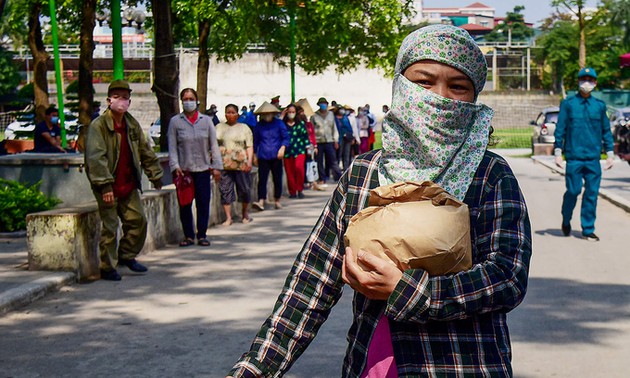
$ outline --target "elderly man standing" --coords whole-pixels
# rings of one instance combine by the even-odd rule
[[[317,103],[319,108],[311,117],[311,122],[314,126],[315,134],[318,147],[317,159],[318,169],[320,176],[320,180],[317,184],[325,184],[329,176],[330,170],[332,170],[336,181],[340,179],[342,173],[337,160],[336,151],[339,147],[338,141],[339,139],[339,133],[336,126],[334,114],[328,110],[328,102],[325,97],[320,97]]]
[[[128,83],[122,80],[115,80],[109,85],[107,97],[108,109],[91,123],[87,131],[86,140],[85,162],[87,175],[97,202],[102,225],[99,247],[100,251],[100,271],[102,280],[120,281],[121,277],[116,269],[116,260],[119,266],[125,266],[135,272],[147,272],[147,268],[135,260],[143,246],[147,232],[147,223],[140,197],[141,183],[141,171],[143,170],[156,189],[161,189],[163,172],[158,159],[148,144],[138,121],[128,112],[131,90]],[[122,225],[122,237],[117,244],[117,233],[120,218]]]
[[[606,114],[606,103],[590,95],[597,83],[597,74],[593,68],[582,68],[578,74],[579,92],[575,95],[567,98],[561,103],[559,116],[554,135],[555,139],[554,152],[556,165],[562,168],[562,156],[563,152],[566,159],[565,177],[566,191],[563,198],[562,209],[562,231],[565,236],[569,236],[571,232],[571,227],[570,223],[577,199],[584,185],[585,190],[582,197],[581,218],[582,236],[589,241],[599,241],[599,237],[594,233],[597,201],[602,172],[600,162],[602,143],[607,154],[605,169],[610,169],[613,165],[613,141],[609,120]]]

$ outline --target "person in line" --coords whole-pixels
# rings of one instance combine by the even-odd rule
[[[263,324],[250,347],[228,373],[230,377],[282,376],[308,346],[340,297],[345,282],[354,290],[353,321],[347,338],[349,342],[340,377],[468,377],[479,376],[512,377],[510,338],[507,325],[507,313],[521,303],[526,293],[531,252],[531,228],[526,206],[516,178],[504,158],[487,150],[493,111],[486,106],[475,103],[486,81],[487,68],[483,53],[465,30],[450,25],[433,25],[415,30],[403,40],[396,62],[391,110],[386,119],[382,149],[359,156],[344,174],[294,263],[271,315]],[[371,254],[345,247],[343,240],[349,218],[366,206],[370,190],[379,186],[404,181],[428,181],[435,182],[469,207],[473,265],[471,269],[448,275],[431,276],[423,269],[401,270],[395,265]]]
[[[163,172],[158,159],[145,138],[144,133],[139,123],[128,111],[132,91],[125,80],[114,80],[109,85],[107,95],[108,109],[93,121],[87,129],[84,156],[87,176],[96,199],[102,226],[99,244],[100,258],[99,268],[102,280],[120,281],[121,277],[116,268],[116,261],[119,266],[125,266],[134,272],[142,273],[147,272],[147,268],[136,260],[145,242],[147,231],[147,221],[140,197],[141,185],[141,174],[143,170],[155,189],[161,190]],[[122,225],[122,236],[117,243],[119,218]]]
[[[243,123],[247,124],[252,131],[255,126],[256,126],[257,121],[256,116],[254,113],[256,106],[254,102],[250,102],[249,105],[249,109],[246,114],[245,119]]]
[[[340,148],[339,148],[342,165],[344,171],[349,168],[352,157],[352,146],[355,142],[355,138],[353,134],[353,130],[349,120],[346,114],[346,109],[343,107],[339,107],[335,113],[335,122],[340,138],[339,139]]]
[[[233,223],[232,212],[232,204],[236,199],[236,194],[241,206],[241,223],[248,224],[254,219],[249,216],[249,205],[251,201],[251,174],[253,159],[253,135],[250,129],[246,124],[237,122],[237,106],[229,103],[225,108],[226,123],[218,123],[216,128],[217,138],[223,161],[223,168],[220,182],[221,200],[226,216],[223,226],[229,226]]]
[[[320,179],[318,185],[323,186],[329,178],[329,174],[332,170],[334,180],[339,180],[342,173],[336,157],[336,152],[339,148],[339,134],[336,126],[334,113],[328,110],[328,101],[323,96],[317,101],[318,109],[311,117],[311,122],[314,126],[318,149],[317,160]]]
[[[281,112],[278,108],[265,101],[255,112],[261,118],[254,130],[254,151],[258,160],[258,189],[257,187],[258,200],[251,205],[260,212],[264,210],[265,202],[267,195],[267,182],[270,171],[273,177],[274,195],[274,205],[275,209],[283,208],[280,201],[282,193],[283,164],[282,160],[284,157],[286,149],[289,146],[290,138],[285,125],[283,121],[276,116]]]
[[[359,151],[361,154],[369,151],[369,132],[370,128],[369,125],[369,121],[367,117],[365,109],[361,106],[359,109],[359,114],[357,118],[357,124],[359,131],[360,144],[359,145]]]
[[[359,154],[359,148],[361,140],[359,134],[359,126],[356,113],[354,109],[348,105],[345,105],[344,108],[345,108],[347,117],[351,126],[354,139],[351,149],[351,158],[353,158]]]
[[[36,125],[34,132],[34,147],[33,152],[42,153],[65,153],[69,152],[61,146],[61,130],[59,126],[59,115],[58,110],[54,107],[48,107],[45,112],[45,119]]]
[[[309,145],[307,146],[306,159],[305,164],[312,161],[316,161],[315,156],[317,156],[318,150],[317,141],[314,127],[307,116],[303,107],[301,106],[297,106],[297,119],[303,122],[307,131],[309,139]],[[324,189],[317,184],[317,179],[310,183],[305,173],[305,187],[311,188],[313,190],[323,191]]]
[[[208,115],[210,117],[213,124],[214,125],[216,125],[220,123],[220,121],[217,115],[218,112],[217,107],[215,104],[211,104],[209,108],[206,111],[206,115]]]
[[[306,156],[306,150],[309,143],[309,136],[303,121],[297,117],[297,107],[291,104],[286,107],[284,121],[290,137],[290,142],[288,147],[285,152],[284,161],[285,170],[287,178],[287,183],[289,194],[289,198],[293,199],[297,198],[301,199],[305,197],[303,192],[304,187]]]
[[[183,107],[183,112],[172,117],[169,124],[168,134],[169,165],[173,175],[181,178],[185,175],[191,176],[194,187],[194,199],[196,210],[196,232],[193,220],[192,203],[184,206],[180,205],[180,218],[185,238],[180,242],[179,247],[185,247],[195,244],[195,235],[199,246],[210,246],[210,242],[207,238],[207,229],[209,224],[211,192],[211,174],[218,183],[221,177],[223,166],[216,135],[215,127],[210,117],[198,111],[198,94],[193,88],[186,88],[179,92]]]
[[[588,67],[580,70],[578,74],[579,89],[578,93],[562,101],[554,134],[555,138],[554,148],[555,164],[562,168],[563,152],[566,159],[565,178],[566,190],[564,194],[561,211],[562,217],[561,229],[565,236],[569,236],[571,232],[571,221],[577,198],[584,188],[581,210],[581,225],[583,238],[589,241],[599,241],[599,237],[595,233],[596,208],[602,172],[600,161],[602,143],[607,155],[605,170],[612,168],[614,161],[614,144],[609,121],[606,112],[606,103],[590,95],[597,83],[597,75],[594,69]]]

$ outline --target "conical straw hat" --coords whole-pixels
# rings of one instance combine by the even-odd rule
[[[259,107],[259,108],[254,111],[254,114],[273,113],[280,113],[280,110],[275,106],[266,101]]]
[[[304,109],[304,113],[307,117],[311,117],[314,113],[314,110],[313,112],[312,108],[306,98],[303,98],[294,103],[297,106],[299,106],[303,108]]]

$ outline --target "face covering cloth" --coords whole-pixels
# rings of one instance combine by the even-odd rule
[[[380,185],[409,181],[433,181],[459,200],[463,200],[488,145],[489,133],[493,111],[487,106],[444,98],[410,81],[403,76],[404,70],[411,64],[421,60],[431,60],[450,65],[466,74],[472,80],[475,90],[475,100],[485,84],[487,69],[484,56],[467,32],[462,29],[445,25],[435,25],[419,29],[405,38],[398,55],[393,86],[392,105],[384,120],[383,131],[383,150],[378,170]]]

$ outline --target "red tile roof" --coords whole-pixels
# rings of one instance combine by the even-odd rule
[[[479,2],[475,2],[475,3],[469,5],[463,8],[487,8],[491,9],[492,8],[488,6]]]

